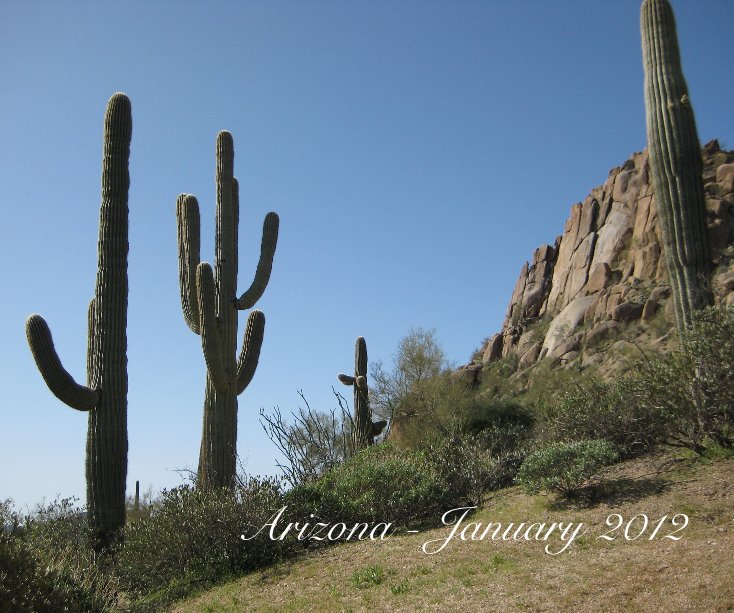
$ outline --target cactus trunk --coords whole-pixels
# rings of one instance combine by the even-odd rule
[[[708,281],[710,260],[706,224],[701,152],[694,116],[681,66],[674,16],[668,0],[644,0],[641,11],[641,24],[645,85],[645,96],[648,148],[652,179],[658,214],[660,218],[664,250],[671,285],[678,332],[682,334],[693,326],[693,311],[711,303],[711,294]]]
[[[369,393],[367,379],[367,368],[368,364],[366,342],[363,337],[358,337],[355,346],[355,359],[354,376],[339,374],[337,379],[344,384],[352,386],[354,391],[353,412],[353,434],[355,449],[361,449],[373,445],[375,436],[379,435],[387,424],[383,421],[373,423],[369,402]]]
[[[210,378],[207,377],[205,396],[202,435],[198,468],[198,484],[203,487],[224,487],[232,484],[236,472],[236,452],[238,403],[236,393],[218,393]]]
[[[118,93],[112,96],[108,104],[105,120],[98,264],[95,294],[90,304],[88,320],[87,386],[78,385],[63,367],[56,353],[49,328],[41,316],[33,314],[27,321],[26,328],[29,344],[41,374],[53,393],[72,408],[89,412],[86,453],[87,502],[89,520],[96,534],[97,549],[105,549],[124,525],[128,443],[127,436],[127,339],[126,335],[128,290],[127,267],[128,243],[128,223],[129,155],[132,127],[130,102],[126,95]]]
[[[217,137],[215,266],[214,272],[208,263],[199,261],[200,223],[198,202],[194,196],[182,194],[177,201],[179,270],[182,310],[189,328],[200,336],[207,369],[202,436],[197,480],[200,487],[207,489],[231,486],[236,475],[237,397],[249,384],[257,367],[263,336],[265,320],[262,312],[255,310],[250,313],[240,356],[236,358],[238,311],[253,307],[264,291],[270,276],[277,240],[279,221],[275,212],[265,216],[260,258],[253,283],[238,299],[236,294],[238,241],[237,230],[239,217],[238,184],[233,175],[234,153],[232,137],[228,132],[220,132]]]

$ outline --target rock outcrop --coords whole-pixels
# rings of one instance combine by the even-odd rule
[[[485,365],[508,356],[517,355],[519,369],[528,368],[540,360],[551,357],[563,366],[584,358],[583,348],[599,342],[638,321],[643,327],[659,317],[667,317],[672,326],[670,292],[653,189],[650,181],[647,151],[635,154],[621,166],[612,170],[604,184],[593,189],[583,202],[573,205],[562,234],[551,244],[536,249],[531,260],[523,265],[513,291],[501,331],[491,336],[470,364]],[[712,286],[717,301],[734,304],[734,152],[721,150],[717,141],[711,141],[702,150],[711,253]],[[479,367],[471,370],[479,376]]]

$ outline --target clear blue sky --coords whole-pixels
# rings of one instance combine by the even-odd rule
[[[123,90],[132,100],[134,126],[131,158],[129,295],[129,486],[169,487],[181,481],[175,470],[197,465],[204,385],[204,363],[198,339],[182,321],[178,288],[175,201],[181,191],[198,195],[202,214],[202,259],[213,260],[214,214],[214,142],[217,131],[228,129],[235,137],[235,170],[241,184],[240,287],[248,286],[257,260],[262,219],[269,209],[280,213],[281,232],[270,286],[258,306],[268,317],[258,373],[240,400],[239,451],[250,473],[274,473],[276,451],[259,426],[258,409],[296,409],[301,388],[314,408],[332,408],[336,373],[352,368],[355,337],[366,337],[370,358],[389,361],[399,339],[414,325],[435,329],[451,361],[463,364],[486,336],[499,329],[517,273],[535,247],[559,235],[571,205],[607,178],[608,171],[645,146],[645,135],[638,0],[523,0],[236,2],[44,2],[5,0],[0,5],[0,172],[2,217],[0,247],[5,267],[0,339],[0,494],[24,506],[60,494],[84,497],[84,451],[87,416],[63,405],[48,392],[25,345],[24,320],[36,311],[48,320],[62,361],[80,382],[85,380],[86,312],[95,282],[103,116],[109,95]],[[734,148],[734,82],[729,72],[734,5],[730,0],[675,0],[684,65],[702,142],[715,137]]]

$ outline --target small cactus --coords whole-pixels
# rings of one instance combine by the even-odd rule
[[[230,486],[234,481],[236,469],[237,397],[250,383],[257,367],[264,333],[265,317],[261,311],[253,310],[249,315],[242,347],[237,360],[237,311],[252,308],[263,294],[268,283],[277,242],[279,218],[273,211],[267,214],[264,221],[260,258],[252,285],[240,297],[236,297],[238,244],[237,231],[239,216],[238,183],[233,175],[234,159],[233,139],[229,132],[221,131],[216,138],[216,179],[217,195],[215,249],[215,270],[207,262],[200,262],[200,219],[198,201],[193,195],[181,194],[177,201],[179,276],[182,308],[185,321],[191,330],[200,336],[207,370],[203,426],[198,472],[198,485],[206,489]]]
[[[702,172],[702,157],[693,113],[684,76],[682,71],[673,12],[668,0],[644,0],[641,10],[641,25],[645,83],[645,102],[650,166],[658,213],[660,218],[664,251],[672,289],[673,300],[678,330],[681,334],[692,327],[694,311],[710,303],[711,297],[708,280],[710,262]]]
[[[29,346],[41,374],[53,394],[70,407],[88,413],[88,431],[86,452],[87,505],[90,522],[95,532],[97,549],[105,549],[125,524],[125,497],[128,446],[127,433],[127,339],[126,334],[128,290],[127,264],[128,246],[128,220],[129,156],[132,128],[130,100],[123,93],[116,93],[109,100],[105,118],[98,265],[95,293],[88,310],[87,386],[78,384],[63,367],[55,349],[49,327],[40,315],[31,315],[25,324]]]
[[[372,417],[369,405],[369,393],[367,381],[367,352],[366,343],[364,337],[358,337],[355,346],[355,368],[354,375],[338,374],[339,381],[345,385],[352,386],[354,391],[354,440],[356,449],[360,449],[374,444],[374,438],[380,434],[387,425],[386,421],[372,422]]]

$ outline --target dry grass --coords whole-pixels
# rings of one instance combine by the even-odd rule
[[[581,522],[590,530],[559,556],[547,555],[541,542],[453,541],[440,553],[428,556],[420,548],[428,540],[445,538],[450,528],[442,527],[416,534],[396,535],[384,542],[354,542],[307,554],[301,558],[226,584],[173,607],[175,612],[306,611],[313,613],[328,611],[628,611],[734,611],[734,458],[710,463],[670,462],[670,456],[658,455],[612,467],[607,476],[610,483],[605,492],[588,491],[585,497],[563,504],[548,496],[525,496],[517,487],[493,494],[469,522]],[[607,528],[605,522],[610,513],[620,513],[626,521],[643,512],[652,520],[685,512],[691,520],[679,541],[661,538],[647,540],[652,528],[636,541],[626,541],[619,531],[613,543],[597,539]],[[361,583],[354,578],[367,575],[375,580]],[[665,526],[658,535],[671,532]]]

